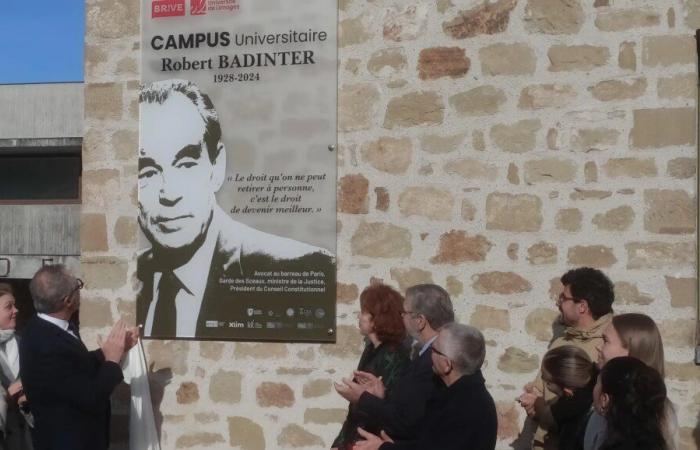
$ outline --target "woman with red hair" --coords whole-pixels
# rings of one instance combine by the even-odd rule
[[[360,296],[360,311],[358,319],[358,325],[360,332],[365,338],[365,347],[358,365],[358,370],[372,373],[376,376],[381,378],[388,394],[409,363],[409,352],[406,343],[406,330],[402,319],[403,303],[403,296],[391,287],[383,284],[374,284],[364,289]],[[356,414],[354,405],[350,404],[348,414],[339,434],[332,445],[334,449],[349,449],[360,437],[357,431],[358,426],[373,433],[380,434],[379,425],[372,423],[367,417]]]

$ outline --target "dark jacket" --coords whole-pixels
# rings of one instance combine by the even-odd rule
[[[55,325],[35,316],[27,324],[19,347],[20,357],[20,373],[24,390],[31,405],[35,423],[33,438],[35,450],[106,450],[109,444],[110,395],[123,378],[120,365],[105,360],[101,350],[89,352],[83,343]]]
[[[375,348],[371,342],[367,342],[358,366],[358,370],[369,372],[382,379],[385,386],[387,395],[391,395],[397,382],[405,371],[410,361],[408,355],[408,349],[402,346],[392,347],[382,344]],[[380,423],[375,419],[358,410],[354,405],[350,405],[346,419],[338,436],[331,447],[343,448],[346,444],[355,442],[361,439],[357,431],[358,426],[372,433],[378,434],[381,430]]]
[[[593,390],[596,380],[595,376],[588,385],[575,390],[572,396],[560,396],[550,407],[551,413],[556,425],[558,440],[558,450],[582,450],[586,425],[590,415],[593,398]]]
[[[382,444],[380,450],[494,450],[497,438],[497,414],[495,404],[484,383],[484,378],[479,370],[474,374],[464,376],[445,389],[438,391],[429,403],[427,415],[422,425],[419,439],[411,441],[398,441]]]
[[[429,348],[421,355],[416,357],[410,364],[406,372],[397,382],[393,390],[383,400],[368,393],[363,393],[358,402],[357,408],[359,412],[377,421],[381,429],[385,430],[390,436],[395,436],[399,439],[414,439],[418,436],[420,423],[425,418],[427,401],[440,385],[444,386],[434,373],[432,369],[431,348]]]

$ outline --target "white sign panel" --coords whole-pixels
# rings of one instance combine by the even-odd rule
[[[335,341],[335,319],[337,46],[337,2],[325,0],[146,0],[142,5],[142,87],[140,91],[139,190],[139,220],[142,236],[137,272],[141,285],[138,301],[138,322],[144,325],[145,337],[159,338]]]

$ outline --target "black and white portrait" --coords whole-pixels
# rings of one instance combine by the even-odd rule
[[[235,337],[254,337],[256,329],[244,320],[266,315],[267,322],[260,320],[260,326],[268,326],[279,311],[292,311],[291,316],[298,315],[298,305],[312,308],[323,294],[312,291],[264,285],[265,274],[276,274],[281,281],[285,274],[311,273],[322,274],[323,283],[335,284],[335,260],[330,252],[322,248],[258,230],[235,220],[218,204],[216,194],[226,184],[227,154],[222,138],[222,125],[210,98],[190,81],[171,79],[143,85],[139,96],[141,129],[138,156],[138,223],[149,245],[139,256],[137,274],[141,284],[138,299],[138,322],[144,325],[143,336],[161,338],[228,338],[235,329]],[[290,313],[283,318],[289,322]]]

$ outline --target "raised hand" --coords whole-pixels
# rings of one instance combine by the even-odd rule
[[[127,327],[126,334],[126,339],[125,350],[127,351],[134,347],[137,343],[140,336],[140,326],[136,326],[132,327]]]
[[[127,328],[125,324],[122,320],[119,320],[112,329],[106,340],[100,344],[103,353],[106,360],[114,362],[118,364],[123,356],[126,347],[127,333]]]
[[[340,395],[351,403],[356,403],[359,399],[359,398],[365,390],[364,386],[348,378],[344,378],[341,383],[333,383],[336,390]]]

